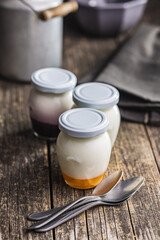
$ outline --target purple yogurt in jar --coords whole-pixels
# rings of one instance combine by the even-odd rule
[[[75,86],[77,82],[77,79],[75,75],[69,71],[63,69],[57,68],[45,68],[38,70],[32,74],[31,79],[33,86],[29,99],[29,106],[30,116],[35,137],[36,136],[42,138],[51,140],[55,140],[59,133],[58,123],[58,119],[61,114],[72,107],[73,103],[72,98],[72,93]]]

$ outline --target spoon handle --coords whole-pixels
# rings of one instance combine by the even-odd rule
[[[86,203],[92,201],[94,201],[100,199],[96,196],[86,196],[84,197],[79,199],[73,202],[62,207],[59,211],[57,209],[56,213],[49,215],[47,218],[43,219],[37,223],[36,223],[32,225],[27,229],[32,230],[34,230],[43,226],[50,222],[56,218],[63,213],[71,208],[76,207],[77,204],[81,204],[80,205],[84,204],[84,200],[85,202]]]
[[[38,221],[46,218],[52,215],[53,214],[55,214],[61,210],[71,204],[69,202],[68,204],[58,207],[45,211],[34,213],[28,216],[27,219],[33,221]],[[72,207],[71,208],[71,209],[77,207],[82,206],[82,204],[86,203],[86,201],[90,199],[88,199],[89,195],[87,198],[83,199]],[[94,198],[96,197],[92,198],[92,200],[96,199]],[[91,199],[90,200],[91,202]]]
[[[68,212],[63,214],[56,219],[50,222],[42,227],[39,228],[34,231],[38,232],[45,232],[55,228],[56,227],[69,220],[78,215],[84,211],[92,207],[99,205],[103,205],[104,203],[101,201],[94,201],[96,202],[91,202],[84,205],[78,208],[71,210]],[[105,205],[107,205],[106,202]]]
[[[55,214],[62,209],[70,204],[69,202],[68,204],[55,208],[45,211],[34,213],[33,213],[26,218],[29,220],[34,221],[38,221],[46,218],[47,217],[48,217],[53,214]]]

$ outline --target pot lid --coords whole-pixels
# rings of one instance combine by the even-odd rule
[[[2,6],[11,9],[28,9],[32,10],[36,12],[41,12],[39,11],[47,10],[47,9],[55,7],[61,4],[62,2],[62,0],[0,0],[0,6]]]
[[[66,92],[74,88],[77,82],[77,79],[75,75],[69,71],[59,68],[43,68],[34,72],[31,76],[31,80],[36,89],[37,89],[42,92],[55,93],[55,94],[62,93]]]
[[[38,12],[51,8],[58,6],[60,4],[61,4],[62,1],[60,0],[19,0],[22,2],[25,4],[26,4],[31,7],[34,11],[38,11]]]
[[[89,108],[79,108],[77,109],[72,109],[65,112],[60,115],[59,120],[59,126],[60,130],[70,136],[80,138],[90,138],[94,137],[103,133],[107,130],[109,126],[109,122],[107,118],[104,113],[98,110]]]
[[[113,106],[119,102],[119,94],[118,90],[114,87],[110,85],[103,83],[99,83],[93,82],[95,83],[88,83],[82,84],[78,86],[74,89],[73,95],[73,99],[76,104],[81,107],[86,107],[100,109],[105,109],[109,108]]]

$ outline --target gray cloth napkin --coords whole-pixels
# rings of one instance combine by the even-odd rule
[[[138,29],[134,36],[128,41],[109,64],[103,70],[95,80],[95,81],[100,82],[104,82],[113,85],[119,89],[121,94],[120,106],[122,115],[123,118],[132,121],[148,123],[160,124],[160,27],[146,24],[142,24]]]

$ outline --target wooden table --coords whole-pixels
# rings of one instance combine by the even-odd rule
[[[138,175],[144,176],[146,180],[145,185],[130,199],[119,207],[96,207],[85,212],[52,231],[42,234],[27,232],[26,228],[31,224],[25,219],[30,213],[48,209],[52,207],[56,207],[83,196],[91,193],[91,190],[81,190],[73,189],[66,185],[63,180],[59,169],[56,157],[55,144],[46,142],[33,137],[27,109],[27,100],[31,86],[28,84],[21,84],[9,82],[1,79],[0,84],[0,206],[0,240],[25,239],[43,240],[52,239],[60,240],[71,239],[109,240],[124,239],[130,239],[155,240],[160,239],[160,159],[160,128],[147,126],[126,122],[122,122],[118,138],[112,152],[111,158],[107,174],[119,169],[124,169],[124,179]],[[64,37],[64,68],[71,70],[77,75],[79,79],[104,61],[109,54],[113,51],[124,36],[115,39],[99,38],[90,38],[78,30],[76,25],[72,24],[70,18],[66,18]],[[144,21],[160,24],[160,0],[150,0],[144,17]]]

